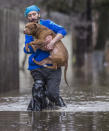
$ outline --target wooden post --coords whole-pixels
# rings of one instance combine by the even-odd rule
[[[18,89],[19,87],[19,65],[18,48],[18,42],[19,38],[18,36],[19,32],[19,28],[18,15],[14,12],[10,10],[6,9],[2,9],[4,10],[0,10],[0,92],[5,92],[11,90]]]

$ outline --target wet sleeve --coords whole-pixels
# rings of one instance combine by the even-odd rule
[[[26,44],[31,43],[29,42],[34,41],[33,37],[28,35],[25,35],[25,44],[24,51],[27,55],[28,54],[34,53],[33,49],[30,45],[29,48],[30,51],[28,53],[25,48],[26,48]]]
[[[57,24],[50,20],[48,21],[49,27],[49,28],[55,32],[57,35],[58,33],[63,35],[64,37],[67,33],[65,29],[63,29],[65,28]]]

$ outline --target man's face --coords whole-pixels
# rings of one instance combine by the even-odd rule
[[[32,12],[29,12],[27,17],[30,23],[31,22],[38,22],[39,18],[40,18],[40,14],[39,13],[35,11],[30,11]]]

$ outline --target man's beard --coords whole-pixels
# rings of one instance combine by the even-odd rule
[[[34,22],[38,23],[38,22],[40,18],[39,16],[37,19],[33,19],[29,22]]]
[[[29,22],[36,22],[37,24],[38,20],[39,19],[33,19]]]

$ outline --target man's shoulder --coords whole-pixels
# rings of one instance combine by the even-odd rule
[[[40,24],[49,23],[52,21],[49,19],[40,19]]]
[[[45,25],[51,26],[49,25],[53,26],[52,25],[56,27],[61,27],[62,29],[62,26],[57,24],[53,21],[49,19],[44,20],[46,19],[40,19],[40,24]]]

